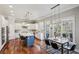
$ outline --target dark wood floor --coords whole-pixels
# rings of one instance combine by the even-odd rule
[[[48,53],[44,50],[40,49],[39,44],[40,46],[40,40],[36,39],[35,40],[34,46],[32,47],[26,47],[23,42],[23,40],[17,39],[13,40],[12,40],[8,42],[0,52],[2,54],[46,54]],[[42,47],[46,46],[45,45],[44,41],[43,43],[43,46]]]

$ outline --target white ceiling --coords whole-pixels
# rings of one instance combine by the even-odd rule
[[[13,5],[12,4],[13,8],[9,8],[9,5],[0,5],[0,10],[2,14],[6,15],[10,15],[10,10],[13,10],[16,17],[17,18],[21,18],[22,20],[25,16],[25,12],[29,12],[33,15],[31,15],[31,19],[34,19],[45,15],[51,12],[50,9],[50,8],[54,6],[53,4],[15,4],[17,5]]]
[[[13,13],[15,17],[15,18],[24,19],[26,14],[26,12],[30,12],[31,13],[31,17],[29,18],[34,19],[38,19],[44,17],[42,16],[46,16],[50,14],[51,13],[51,9],[49,9],[57,4],[16,4],[12,5],[13,7],[14,8],[10,8],[9,5],[10,4],[4,4],[2,5],[1,3],[0,8],[0,14],[2,14],[6,16],[10,15],[12,13],[9,11],[13,10],[14,12]],[[64,4],[63,6],[63,4],[60,6],[61,10],[61,11],[65,11],[72,8],[79,6],[79,5],[75,4],[65,4],[67,5]]]

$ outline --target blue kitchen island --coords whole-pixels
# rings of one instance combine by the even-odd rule
[[[35,38],[34,34],[30,34],[26,33],[28,34],[23,34],[21,35],[25,37],[24,42],[27,47],[32,47],[34,44]]]

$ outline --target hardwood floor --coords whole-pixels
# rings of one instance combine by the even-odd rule
[[[40,43],[40,40],[36,39],[35,40],[34,46],[32,47],[28,47],[24,46],[23,40],[17,39],[13,40],[12,40],[8,42],[0,52],[2,54],[46,54],[48,53],[44,50],[40,49],[40,45],[39,47]],[[46,46],[45,45],[44,41],[42,44],[44,45],[42,47]]]

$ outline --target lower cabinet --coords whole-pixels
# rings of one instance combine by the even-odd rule
[[[3,48],[6,43],[6,29],[5,31],[6,28],[5,27],[1,27],[1,30],[0,35],[1,33],[0,40],[0,50]]]
[[[35,39],[35,36],[27,36],[25,39],[25,43],[27,46],[28,47],[32,47],[34,43]]]

